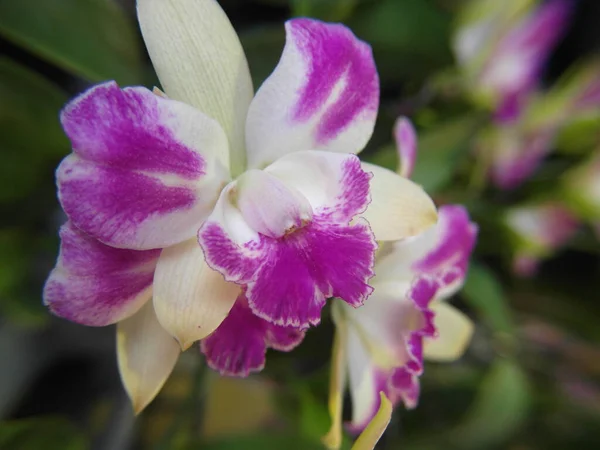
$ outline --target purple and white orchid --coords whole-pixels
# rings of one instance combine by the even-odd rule
[[[513,269],[516,274],[525,277],[533,276],[537,272],[540,261],[550,256],[567,242],[576,232],[580,224],[578,218],[564,205],[556,201],[545,201],[535,204],[525,205],[511,209],[506,213],[505,222],[507,226],[511,231],[515,240],[515,252],[513,260]]]
[[[415,237],[384,244],[377,255],[375,267],[376,277],[371,281],[374,291],[370,299],[362,308],[354,310],[341,301],[336,301],[333,307],[333,315],[336,326],[330,399],[330,410],[332,417],[332,428],[324,440],[330,448],[338,448],[341,437],[341,415],[343,394],[347,377],[353,405],[352,419],[348,427],[353,434],[362,431],[374,417],[381,404],[380,392],[395,405],[401,402],[408,408],[415,408],[419,395],[419,378],[423,371],[423,357],[438,361],[450,361],[460,357],[470,340],[473,330],[472,322],[462,313],[443,301],[456,293],[462,285],[467,273],[470,256],[476,240],[477,226],[471,222],[467,211],[461,205],[447,205],[439,208],[439,220],[436,226]],[[408,119],[400,118],[397,123],[395,133],[400,161],[398,171],[409,176],[416,156],[416,134]]]
[[[539,85],[542,70],[552,50],[562,36],[569,21],[571,2],[567,0],[551,0],[538,6],[531,0],[509,0],[501,2],[490,0],[475,0],[470,3],[465,10],[454,40],[454,48],[459,62],[463,67],[469,81],[469,89],[475,86],[474,94],[494,109],[497,121],[512,120],[517,117],[524,101]]]
[[[199,339],[210,366],[226,374],[244,375],[263,367],[266,347],[287,351],[299,343],[306,328],[317,323],[326,298],[336,296],[358,308],[371,293],[376,241],[396,240],[416,235],[436,223],[436,210],[430,198],[415,184],[387,170],[360,162],[356,155],[372,136],[379,100],[379,82],[370,47],[342,25],[297,18],[286,23],[287,41],[279,64],[255,95],[242,46],[224,12],[215,0],[137,0],[138,15],[143,37],[165,93],[140,87],[120,88],[114,81],[97,85],[70,102],[61,114],[62,125],[74,149],[57,170],[58,197],[69,220],[62,229],[60,257],[45,286],[44,301],[58,316],[86,325],[101,326],[117,323],[119,364],[122,378],[138,412],[158,393],[181,352]]]

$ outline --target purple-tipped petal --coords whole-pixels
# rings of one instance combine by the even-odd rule
[[[263,369],[265,362],[265,356],[267,348],[271,348],[281,351],[290,351],[302,342],[305,333],[297,328],[278,326],[264,320],[253,314],[248,305],[244,294],[240,294],[235,304],[227,317],[217,329],[208,337],[201,341],[201,351],[206,357],[208,365],[222,375],[246,377],[252,372],[258,372]]]
[[[61,317],[87,326],[104,326],[120,321],[134,314],[151,296],[154,271],[161,250],[138,251],[112,248],[103,244],[79,230],[69,222],[60,229],[61,247],[56,267],[50,275],[44,289],[44,302],[52,312]]]
[[[193,236],[213,205],[220,188],[227,177],[227,138],[217,123],[188,105],[161,97],[141,87],[121,89],[112,81],[92,88],[67,105],[61,116],[63,126],[72,143],[74,153],[65,159],[57,171],[57,179],[61,204],[74,225],[108,245],[141,250],[166,247]]]
[[[417,151],[417,135],[413,125],[409,119],[405,117],[399,117],[394,127],[394,134],[399,160],[398,172],[402,177],[410,178],[416,161]]]
[[[367,281],[373,276],[372,269],[376,244],[368,224],[362,219],[356,219],[350,224],[352,217],[365,208],[368,202],[368,174],[362,171],[355,156],[337,155],[333,158],[340,164],[336,172],[323,165],[320,171],[310,175],[315,184],[297,183],[297,179],[283,177],[283,167],[263,173],[263,177],[278,177],[282,183],[263,183],[264,195],[257,196],[252,192],[253,202],[268,202],[245,212],[240,206],[245,195],[243,177],[225,188],[212,214],[199,231],[199,241],[204,251],[207,263],[230,281],[247,286],[248,303],[255,314],[278,325],[304,328],[319,323],[321,310],[327,297],[337,296],[354,306],[360,306],[372,290]],[[297,214],[303,204],[297,197],[297,190],[312,207],[312,216]],[[274,197],[286,199],[284,204],[271,201]],[[321,152],[302,152],[313,156]],[[299,165],[301,173],[305,167]],[[279,227],[286,222],[289,226]]]
[[[379,102],[379,81],[370,46],[356,38],[348,28],[340,24],[329,24],[315,20],[300,18],[286,22],[287,39],[281,60],[273,73],[259,89],[250,107],[246,128],[249,167],[262,168],[285,154],[301,150],[317,149],[350,153],[356,153],[363,149],[372,134]]]
[[[509,98],[513,101],[529,94],[538,84],[542,69],[555,45],[562,37],[570,18],[570,11],[573,3],[569,0],[551,0],[541,6],[518,25],[507,33],[500,41],[494,53],[490,58],[483,72],[481,82],[484,88],[490,90],[498,100]]]

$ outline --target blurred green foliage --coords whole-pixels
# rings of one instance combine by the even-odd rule
[[[485,184],[486,163],[473,152],[480,132],[491,122],[489,113],[468,102],[469,93],[459,92],[451,46],[454,22],[462,0],[223,0],[222,5],[231,16],[247,54],[256,88],[276,65],[284,44],[283,20],[294,15],[347,23],[359,37],[372,44],[382,83],[381,109],[378,124],[363,158],[394,170],[398,162],[391,136],[392,123],[399,114],[412,116],[419,130],[419,154],[413,178],[441,202],[464,202],[480,226],[480,238],[470,273],[457,303],[478,323],[474,341],[467,355],[454,365],[428,364],[423,379],[423,400],[415,411],[397,411],[380,449],[524,449],[599,448],[600,410],[583,400],[600,397],[600,356],[585,340],[598,339],[597,282],[599,271],[597,239],[588,227],[581,231],[560,257],[556,258],[533,280],[517,280],[510,272],[511,240],[500,219],[507,208],[540,195],[555,195],[556,175],[583,162],[599,144],[600,115],[589,114],[566,126],[556,139],[556,154],[526,185],[512,193],[498,192]],[[0,249],[0,326],[17,327],[37,339],[65,325],[51,319],[41,304],[41,286],[56,257],[58,225],[63,221],[55,197],[53,170],[70,149],[59,123],[59,112],[67,99],[93,83],[113,78],[123,85],[155,83],[151,67],[145,56],[133,12],[133,0],[0,0],[0,36],[7,53],[0,58]],[[319,439],[329,426],[326,403],[331,324],[325,313],[321,327],[310,332],[302,346],[291,354],[270,354],[266,372],[277,400],[272,420],[248,435],[207,440],[198,435],[203,414],[194,414],[184,421],[178,419],[194,404],[205,405],[188,383],[167,391],[138,419],[139,429],[153,428],[151,420],[171,424],[156,442],[148,443],[139,436],[132,441],[145,449],[322,449]],[[99,433],[84,433],[72,423],[93,423],[90,406],[66,411],[63,418],[43,417],[48,408],[30,408],[34,417],[15,420],[24,409],[0,409],[0,448],[14,450],[83,450],[102,435],[120,435],[103,420]],[[56,358],[72,355],[78,339],[92,339],[81,329]],[[73,393],[58,383],[59,404]],[[11,370],[12,362],[3,360],[2,370]],[[100,401],[95,391],[85,403]],[[122,393],[113,387],[109,394],[117,398]],[[94,371],[107,364],[95,360]],[[253,409],[251,403],[238,406]]]

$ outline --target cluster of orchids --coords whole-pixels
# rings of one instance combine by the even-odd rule
[[[371,137],[379,105],[379,81],[371,49],[345,26],[301,18],[286,22],[286,43],[278,65],[255,94],[244,53],[233,27],[215,0],[137,0],[137,12],[143,37],[163,90],[119,86],[113,81],[94,86],[70,102],[61,113],[61,123],[73,149],[57,169],[58,196],[68,220],[60,230],[61,244],[58,261],[45,286],[44,301],[55,315],[90,327],[117,324],[117,354],[121,379],[138,413],[158,394],[181,353],[197,342],[209,366],[223,375],[244,376],[263,369],[267,348],[288,352],[299,344],[310,327],[319,325],[322,307],[331,299],[337,329],[332,380],[334,430],[327,440],[332,448],[339,446],[340,401],[348,372],[354,407],[351,429],[363,431],[381,406],[403,402],[408,408],[416,406],[424,356],[447,361],[462,354],[473,328],[466,316],[441,301],[456,291],[464,280],[477,229],[461,206],[443,206],[438,213],[430,197],[409,178],[416,156],[416,134],[407,119],[399,120],[396,132],[402,161],[400,174],[359,160],[357,156]],[[377,425],[359,440],[378,439]]]
[[[512,190],[522,185],[537,171],[544,160],[555,148],[557,139],[564,128],[600,115],[600,61],[594,59],[581,62],[566,72],[563,78],[548,88],[543,85],[542,78],[546,63],[568,27],[575,2],[568,0],[551,0],[544,2],[533,0],[509,0],[501,3],[491,0],[473,0],[464,8],[454,40],[454,49],[465,83],[475,101],[492,112],[491,124],[481,132],[476,144],[477,158],[485,168],[492,183],[501,190]],[[599,220],[592,206],[600,204],[594,173],[599,174],[595,157],[572,172],[584,175],[581,179],[570,175],[563,177],[556,192],[546,193],[541,199],[534,199],[507,211],[503,221],[514,238],[513,268],[518,275],[528,276],[535,274],[541,260],[550,256],[573,236],[583,221],[588,221],[598,229]]]

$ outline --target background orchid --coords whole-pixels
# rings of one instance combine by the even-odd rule
[[[0,448],[65,450],[322,449],[336,443],[344,450],[449,448],[457,450],[520,448],[598,448],[597,290],[599,242],[598,159],[600,119],[598,97],[599,3],[595,0],[142,0],[139,15],[136,0],[0,0],[0,211]],[[339,161],[359,169],[349,197],[363,201],[415,191],[429,195],[438,207],[439,226],[395,241],[410,230],[396,222],[393,207],[379,209],[392,236],[365,225],[373,212],[352,201],[355,213],[329,215],[328,230],[345,229],[370,240],[359,259],[325,245],[312,245],[331,279],[360,267],[360,283],[338,283],[336,295],[359,304],[368,290],[375,289],[356,311],[339,299],[322,301],[335,289],[316,279],[321,297],[311,308],[266,310],[256,293],[276,294],[293,284],[303,299],[310,291],[310,277],[290,277],[265,292],[258,281],[281,277],[287,270],[267,274],[270,267],[307,270],[283,242],[304,241],[316,229],[323,231],[324,202],[331,203],[344,183],[334,172]],[[461,246],[478,231],[465,274],[449,289],[435,289],[437,283],[421,282],[435,298],[420,311],[402,295],[411,289],[407,280],[424,276],[408,262],[436,242],[443,223],[460,216],[462,225],[450,227]],[[381,402],[373,389],[355,390],[360,373],[384,372],[397,364],[405,369],[403,389],[388,389]],[[444,331],[443,312],[432,319],[439,332],[415,323],[390,337],[388,323],[399,317],[430,318],[439,307],[462,319],[455,341]],[[395,128],[407,144],[398,148],[390,133],[399,116],[410,117],[419,137],[419,155],[406,125]],[[58,314],[99,326],[84,326],[50,313],[42,301],[43,286],[58,261],[47,291]],[[424,343],[423,359],[416,353],[393,360],[411,336]],[[205,263],[198,230],[211,232],[213,270]],[[319,35],[349,51],[323,50],[327,58],[310,58],[323,40]],[[363,433],[351,425],[372,414],[379,409]],[[437,345],[447,352],[444,364],[430,358]],[[59,175],[62,206],[58,203],[55,169],[63,161]],[[399,306],[415,314],[376,314]],[[335,338],[336,330],[346,327],[352,342]],[[377,241],[372,268],[363,262]],[[316,165],[332,171],[319,182]],[[232,266],[215,260],[225,254],[234,257]],[[361,372],[355,363],[363,358],[372,362]],[[324,143],[338,126],[340,139]],[[326,78],[307,76],[309,65]],[[341,390],[340,375],[345,373],[347,389]],[[140,154],[139,143],[155,151]],[[343,97],[360,87],[361,96]],[[265,314],[279,316],[276,325]]]
[[[369,302],[359,310],[351,310],[338,300],[334,306],[333,319],[336,325],[336,339],[332,361],[330,407],[333,425],[325,441],[334,449],[341,445],[341,413],[343,394],[348,379],[352,401],[352,419],[348,427],[352,433],[362,432],[375,416],[381,405],[380,393],[394,405],[401,403],[410,410],[417,406],[420,389],[419,379],[424,369],[423,358],[439,361],[451,361],[461,356],[472,335],[474,325],[462,312],[441,301],[453,296],[463,284],[467,274],[469,260],[476,240],[477,228],[461,205],[448,205],[440,208],[436,226],[414,237],[386,244],[379,250],[375,266],[374,291]],[[408,119],[402,117],[397,120],[394,131],[399,158],[398,172],[409,178],[415,164],[417,152],[417,138],[415,130]]]

